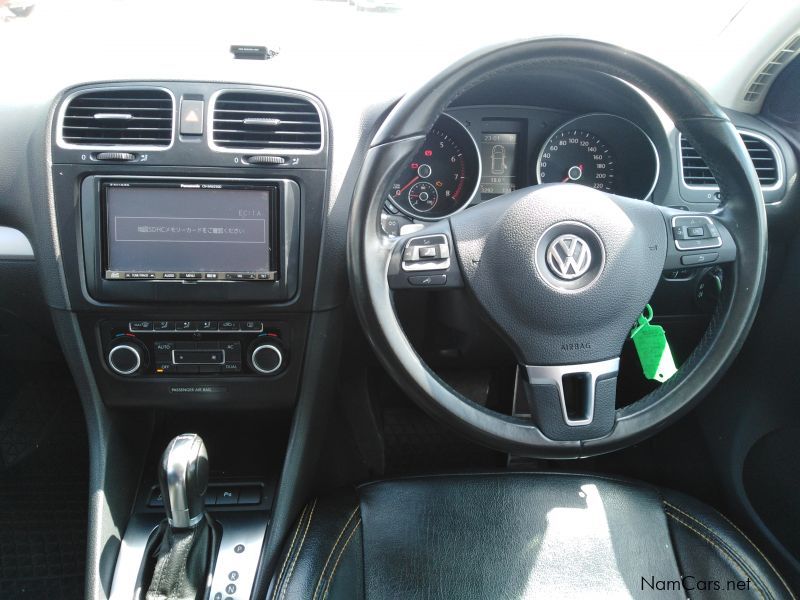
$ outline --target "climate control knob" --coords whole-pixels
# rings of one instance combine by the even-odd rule
[[[249,365],[253,370],[262,375],[274,375],[281,371],[285,364],[286,360],[286,351],[280,342],[276,339],[269,336],[260,336],[251,344],[248,356]]]
[[[112,346],[109,350],[107,356],[107,362],[112,371],[120,375],[127,376],[135,374],[141,369],[145,362],[146,351],[143,345],[135,339],[127,339],[123,338]]]

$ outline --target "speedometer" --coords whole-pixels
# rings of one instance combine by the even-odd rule
[[[475,194],[480,176],[480,160],[475,142],[467,130],[457,120],[443,114],[426,137],[422,146],[396,177],[388,192],[388,200],[401,211],[415,218],[423,220],[433,220],[445,217],[466,207]]]
[[[557,131],[545,144],[539,156],[537,167],[538,183],[552,183],[556,182],[575,183],[612,193],[615,189],[615,161],[607,145],[597,136],[590,132],[578,129]]]

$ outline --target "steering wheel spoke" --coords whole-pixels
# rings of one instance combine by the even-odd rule
[[[448,221],[440,221],[414,233],[398,238],[394,246],[388,267],[387,277],[391,289],[412,289],[439,290],[463,287],[463,280],[459,264],[454,252],[453,240]]]
[[[610,432],[614,425],[617,375],[619,368],[619,357],[591,363],[562,365],[521,365],[518,374],[515,404],[515,416],[528,415],[545,436],[553,440],[568,441],[602,437]]]
[[[714,264],[730,263],[736,260],[737,249],[733,238],[726,226],[712,214],[704,213],[695,213],[664,207],[659,207],[667,223],[668,238],[664,269],[670,270]]]

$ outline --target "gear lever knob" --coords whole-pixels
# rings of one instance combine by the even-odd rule
[[[159,481],[169,524],[174,528],[182,529],[195,527],[202,521],[205,509],[204,498],[208,483],[209,471],[207,450],[200,435],[188,433],[177,436],[168,444],[162,456],[159,466]]]

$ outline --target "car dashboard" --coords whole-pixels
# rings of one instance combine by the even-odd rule
[[[351,201],[373,136],[398,100],[398,94],[358,94],[342,85],[302,78],[302,69],[280,68],[275,76],[235,62],[235,77],[214,71],[191,80],[172,74],[67,82],[63,90],[44,94],[18,114],[14,101],[0,105],[0,127],[14,143],[0,148],[0,267],[40,283],[44,301],[37,309],[24,297],[0,290],[6,312],[0,314],[0,330],[59,338],[80,392],[88,421],[102,422],[110,411],[125,409],[125,419],[142,410],[176,414],[209,411],[237,432],[256,411],[290,412],[328,400],[336,388],[342,342],[358,336],[349,316],[346,244]],[[724,199],[707,165],[662,109],[641,90],[610,75],[542,68],[502,73],[478,83],[450,102],[400,172],[385,173],[385,201],[378,226],[390,238],[412,233],[511,192],[531,186],[568,183],[691,212],[714,212]],[[482,362],[509,362],[496,337],[464,310],[463,290],[434,294],[424,300],[397,292],[396,306],[413,346],[432,368],[469,370]],[[771,223],[777,230],[790,222],[798,201],[796,153],[776,124],[749,114],[728,111],[755,166]],[[722,272],[709,264],[664,271],[652,303],[672,324],[677,358],[688,355],[709,321]],[[125,486],[113,486],[115,474],[98,475],[112,519],[93,522],[98,539],[121,539],[133,505],[136,523],[152,525],[163,510],[153,504],[154,482],[141,474],[138,454]],[[240,473],[235,457],[250,442],[234,435],[226,441],[222,468],[240,489],[264,488],[263,501],[251,510],[262,537],[247,546],[246,560],[257,563],[264,531],[279,540],[282,532],[268,530],[276,479],[254,481]],[[116,558],[95,547],[89,553],[108,583]],[[255,585],[253,569],[236,584],[243,590]],[[436,287],[431,278],[417,277],[412,285]],[[135,563],[144,547],[124,547]],[[232,537],[222,539],[225,549],[238,547]],[[627,389],[621,396],[637,396],[643,389]]]

